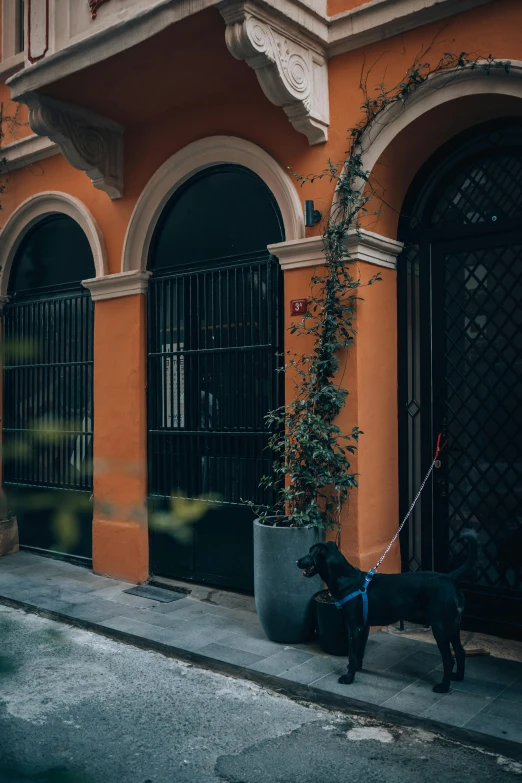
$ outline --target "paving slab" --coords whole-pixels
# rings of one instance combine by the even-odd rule
[[[357,673],[354,683],[348,686],[338,682],[339,672],[333,672],[318,680],[313,682],[313,687],[331,693],[375,705],[382,705],[393,696],[412,684],[412,679],[398,675],[392,675],[385,677],[375,671],[363,671]]]
[[[312,658],[312,654],[286,647],[279,652],[264,658],[251,665],[256,671],[277,676],[287,675],[288,671]]]
[[[424,711],[421,715],[429,718],[456,726],[462,727],[472,718],[479,714],[484,708],[484,698],[480,696],[462,691],[455,690],[445,695]]]

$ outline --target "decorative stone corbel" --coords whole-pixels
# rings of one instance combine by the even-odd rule
[[[17,100],[27,105],[29,109],[29,125],[37,135],[46,136],[58,145],[65,158],[75,168],[86,172],[95,187],[107,193],[112,200],[123,196],[123,127],[114,121],[67,103],[32,92],[20,96]]]
[[[328,137],[329,113],[327,61],[321,46],[298,29],[285,26],[284,20],[273,17],[263,8],[252,2],[229,2],[225,0],[218,6],[226,24],[226,43],[231,54],[237,59],[243,60],[254,69],[264,93],[271,102],[283,108],[295,129],[305,135],[311,145],[326,142]]]

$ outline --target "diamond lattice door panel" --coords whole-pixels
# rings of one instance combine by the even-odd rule
[[[468,132],[439,151],[420,174],[404,204],[399,238],[406,243],[398,264],[400,485],[401,511],[405,513],[431,462],[437,433],[442,431],[449,443],[400,540],[403,569],[450,571],[464,561],[465,550],[458,538],[464,528],[476,529],[481,547],[476,578],[463,586],[467,601],[464,625],[471,629],[522,639],[522,163],[522,124],[496,123]]]
[[[443,355],[435,358],[443,361],[445,400],[443,404],[448,438],[451,444],[446,461],[446,494],[449,534],[449,553],[455,557],[461,549],[456,540],[464,527],[475,527],[479,533],[482,554],[477,584],[486,588],[521,589],[520,545],[522,516],[522,333],[522,310],[520,306],[522,287],[522,245],[499,247],[492,246],[471,251],[457,252],[439,251],[444,270],[444,336]]]

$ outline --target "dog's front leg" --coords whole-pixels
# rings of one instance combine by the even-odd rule
[[[361,629],[356,625],[348,624],[349,646],[349,654],[347,672],[338,679],[339,684],[352,684],[354,680],[356,671],[357,671],[359,662],[360,638],[360,633]]]
[[[358,628],[359,634],[359,645],[358,652],[357,671],[362,669],[365,651],[366,646],[368,639],[370,627],[369,625]]]

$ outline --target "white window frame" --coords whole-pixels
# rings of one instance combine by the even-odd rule
[[[24,67],[26,40],[27,42],[27,23],[24,18],[24,30],[23,41],[20,43],[20,33],[21,25],[20,14],[27,4],[22,0],[2,0],[2,31],[1,42],[2,52],[0,66],[0,78],[4,79],[20,70]]]

